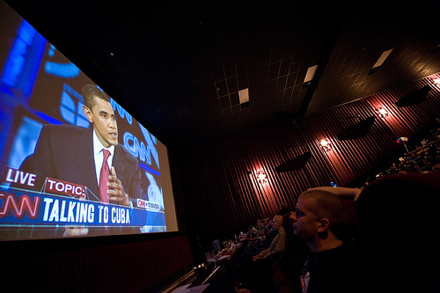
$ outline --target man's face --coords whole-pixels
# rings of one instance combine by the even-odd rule
[[[90,123],[92,123],[98,138],[104,147],[108,148],[112,145],[118,145],[118,133],[116,119],[114,112],[110,103],[102,99],[95,97],[95,105],[91,108],[93,109],[83,108]]]
[[[280,224],[276,219],[275,221],[275,216],[272,220],[273,226],[273,228],[277,230],[279,229],[281,225]]]
[[[310,198],[302,198],[300,197],[296,206],[296,210],[289,217],[293,220],[293,224],[294,234],[300,238],[307,242],[313,239],[316,234],[317,236],[319,226],[320,224],[315,214],[311,212],[309,208],[312,206],[314,200]]]

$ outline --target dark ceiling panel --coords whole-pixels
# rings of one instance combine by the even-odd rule
[[[255,1],[226,0],[210,1],[124,1],[46,0],[35,2],[20,0],[8,0],[7,2],[82,70],[105,90],[167,145],[184,146],[240,132],[276,119],[294,118],[320,112],[430,75],[440,71],[440,54],[435,50],[440,43],[436,25],[438,19],[436,9],[422,1],[403,2],[399,1]],[[380,55],[389,48],[394,50],[374,74],[369,74]],[[249,88],[249,106],[243,109],[238,103],[238,91]],[[308,68],[318,64],[315,79],[305,88],[303,82]]]
[[[327,67],[306,114],[317,113],[329,108],[374,94],[399,85],[420,79],[440,71],[440,54],[429,54],[439,43],[438,33],[432,24],[436,16],[434,11],[424,2],[413,2],[402,5],[392,1],[377,5],[373,2],[359,3],[351,8],[348,19],[341,32],[339,40],[333,51]],[[372,76],[368,74],[377,60],[383,52],[392,49],[393,50],[382,66]]]

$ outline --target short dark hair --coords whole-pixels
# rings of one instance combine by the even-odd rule
[[[95,85],[91,84],[85,84],[82,89],[82,93],[84,100],[84,105],[90,109],[91,110],[95,104],[95,97],[99,98],[106,101],[110,103],[110,99],[107,94],[106,94],[100,89]]]

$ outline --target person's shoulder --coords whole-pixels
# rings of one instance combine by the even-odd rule
[[[65,139],[70,137],[72,138],[77,137],[81,137],[82,135],[86,135],[87,133],[91,133],[90,129],[87,128],[74,125],[58,124],[47,124],[42,127],[41,134],[44,135],[42,134],[49,136],[50,138],[57,139]]]
[[[43,126],[43,130],[46,131],[51,134],[66,134],[83,133],[91,131],[87,128],[81,127],[75,125],[55,124],[47,124]]]
[[[137,164],[138,162],[137,158],[131,153],[123,146],[119,144],[115,147],[115,151],[118,152],[121,157],[122,158],[126,161]]]

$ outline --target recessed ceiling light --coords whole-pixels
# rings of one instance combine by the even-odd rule
[[[384,51],[373,66],[368,75],[374,74],[380,67],[384,62],[393,50],[394,49],[389,49],[391,50]]]
[[[304,81],[304,83],[306,83],[312,80],[316,72],[318,65],[314,65],[316,66],[309,67],[306,74]]]
[[[239,91],[239,98],[240,104],[242,104],[248,102],[249,102],[249,90],[247,87],[246,89],[242,90]]]
[[[374,69],[375,68],[381,66],[393,50],[394,49],[389,49],[391,50],[384,51],[376,62],[372,68]]]
[[[239,93],[239,99],[241,108],[245,108],[249,107],[249,88],[245,88],[247,89],[240,90]]]

